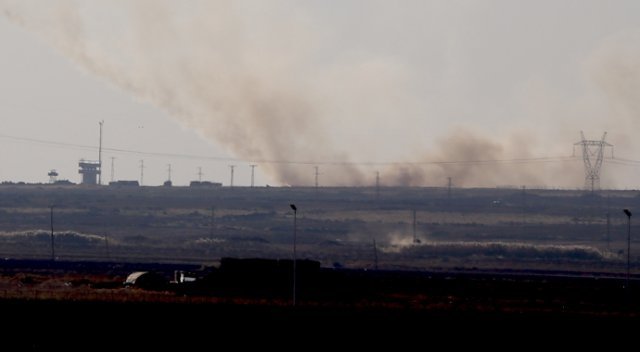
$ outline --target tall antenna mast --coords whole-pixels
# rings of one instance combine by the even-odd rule
[[[581,131],[582,140],[578,142],[574,143],[574,154],[576,145],[582,146],[582,153],[585,170],[585,189],[590,189],[593,193],[596,189],[600,189],[600,174],[604,156],[604,149],[607,147],[612,147],[612,153],[611,157],[613,158],[613,147],[614,146],[604,141],[608,132],[604,132],[601,140],[586,140],[583,131]]]
[[[452,182],[452,177],[447,177],[448,182],[447,189],[447,196],[449,201],[451,200]]]
[[[254,173],[255,167],[258,165],[253,164],[251,166],[250,164],[251,170],[251,187],[254,187]]]
[[[167,179],[170,183],[171,179],[171,173],[172,169],[171,168],[171,164],[168,164],[168,170],[167,168],[168,175],[168,179]]]
[[[114,179],[115,172],[114,174],[114,163],[115,157],[111,157],[111,169],[110,181],[112,182],[116,181]]]
[[[101,180],[102,160],[102,131],[104,120],[103,120],[99,122],[100,129],[99,140],[99,159],[98,164],[99,162],[98,175],[98,184],[101,185]]]
[[[234,175],[234,169],[236,165],[229,165],[230,169],[230,187],[233,187]]]
[[[527,200],[526,187],[524,184],[522,187],[522,221],[523,227],[525,223],[526,225],[526,218],[527,204]]]
[[[55,261],[55,250],[54,237],[53,218],[53,211],[54,205],[50,205],[50,216],[51,236],[51,260],[54,261]]]
[[[606,220],[606,234],[607,250],[609,251],[611,250],[610,245],[610,230],[611,226],[610,215],[610,195],[607,195],[607,201]]]
[[[376,171],[376,199],[379,199],[380,189],[380,172],[378,171]]]
[[[415,244],[419,243],[419,241],[417,237],[417,222],[416,215],[416,211],[414,208],[413,213],[413,243]]]
[[[140,186],[144,185],[143,184],[143,180],[144,174],[143,169],[144,171],[144,160],[140,160]]]
[[[202,180],[202,175],[203,175],[202,171],[202,167],[198,167],[198,181],[201,182]]]

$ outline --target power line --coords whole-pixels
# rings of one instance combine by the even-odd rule
[[[618,158],[609,159],[605,158],[604,162],[618,165],[631,166],[640,166],[640,160],[634,160],[630,159]]]
[[[489,159],[485,159],[475,160],[471,159],[451,160],[439,160],[406,162],[390,161],[350,161],[310,160],[288,160],[266,159],[245,159],[228,157],[208,156],[189,154],[170,153],[158,152],[152,152],[129,149],[103,147],[102,151],[118,154],[128,154],[179,159],[186,159],[210,161],[231,162],[243,162],[261,164],[311,165],[316,166],[320,165],[347,166],[357,165],[364,166],[417,166],[440,165],[471,165],[494,164],[515,164],[546,163],[576,161],[580,160],[574,156],[541,157],[527,158]],[[17,141],[40,144],[64,148],[95,151],[97,148],[93,146],[22,137],[11,136],[0,134],[0,139],[5,139]],[[627,159],[613,159],[622,162],[634,164],[640,164],[640,161]]]

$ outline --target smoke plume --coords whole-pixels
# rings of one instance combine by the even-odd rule
[[[394,161],[393,165],[381,168],[382,182],[387,185],[443,185],[450,176],[458,186],[541,185],[555,182],[565,186],[582,184],[580,165],[556,166],[495,162],[499,160],[534,157],[541,149],[529,148],[528,139],[549,146],[529,131],[526,139],[507,128],[486,138],[472,123],[467,128],[427,131],[432,121],[446,119],[452,115],[445,107],[452,104],[437,90],[437,82],[451,83],[459,75],[450,63],[443,78],[430,70],[426,79],[436,82],[426,90],[433,94],[416,93],[417,76],[410,59],[373,49],[349,50],[349,42],[338,45],[340,34],[330,31],[332,25],[314,17],[314,11],[325,9],[321,6],[282,0],[255,2],[225,0],[178,2],[166,0],[54,1],[0,0],[0,9],[6,17],[36,33],[85,70],[165,110],[182,124],[198,131],[203,137],[224,146],[239,159],[259,163],[262,171],[281,184],[298,185],[309,184],[311,165],[340,164],[340,171],[323,174],[323,185],[354,185],[373,184],[375,175],[367,161]],[[620,116],[629,119],[638,115],[640,77],[637,52],[626,52],[628,60],[617,57],[615,48],[605,47],[590,67]],[[442,48],[450,62],[460,61],[455,46]],[[566,156],[573,140],[563,140],[554,145],[566,145]],[[373,30],[368,40],[375,43],[378,38]],[[425,133],[438,143],[425,143]],[[422,122],[416,127],[411,126],[417,115]],[[398,17],[418,13],[436,12],[409,11]],[[428,3],[432,11],[441,5]],[[387,6],[373,1],[371,7]],[[363,9],[363,19],[371,13]],[[579,127],[571,137],[577,139]],[[383,43],[392,48],[394,43]]]

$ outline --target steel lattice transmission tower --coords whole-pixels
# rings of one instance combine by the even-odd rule
[[[595,190],[600,188],[600,173],[604,157],[604,149],[607,147],[612,147],[612,158],[613,156],[613,146],[605,141],[607,133],[604,133],[601,140],[586,140],[582,131],[581,132],[582,140],[574,144],[574,156],[575,154],[575,146],[581,146],[583,159],[585,170],[585,189],[589,189],[593,192]]]

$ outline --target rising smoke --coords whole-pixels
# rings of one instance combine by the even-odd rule
[[[224,146],[239,159],[260,163],[262,171],[280,184],[299,185],[308,184],[310,166],[327,162],[340,165],[340,169],[323,175],[323,185],[371,185],[375,177],[372,168],[361,161],[380,161],[380,156],[401,162],[379,167],[384,185],[444,185],[446,177],[452,177],[457,186],[533,185],[582,185],[580,164],[567,165],[468,163],[463,161],[527,158],[535,155],[528,142],[544,144],[529,131],[525,137],[512,131],[485,137],[471,125],[464,129],[452,128],[445,137],[434,138],[438,143],[421,143],[420,129],[410,125],[415,118],[434,121],[447,118],[448,111],[440,109],[428,110],[429,98],[416,93],[413,66],[397,55],[363,50],[353,50],[330,43],[338,37],[328,29],[331,25],[315,18],[313,4],[287,1],[251,2],[229,0],[177,2],[165,0],[107,1],[86,2],[70,0],[46,1],[1,0],[0,9],[7,18],[35,32],[84,69],[135,95],[164,109],[181,123],[198,131],[203,137]],[[627,53],[632,59],[620,61],[601,54],[592,66],[596,80],[627,119],[639,110],[637,95],[640,78],[637,53]],[[560,144],[567,146],[563,155],[568,154],[573,140],[562,140]],[[606,51],[615,57],[615,49]]]

